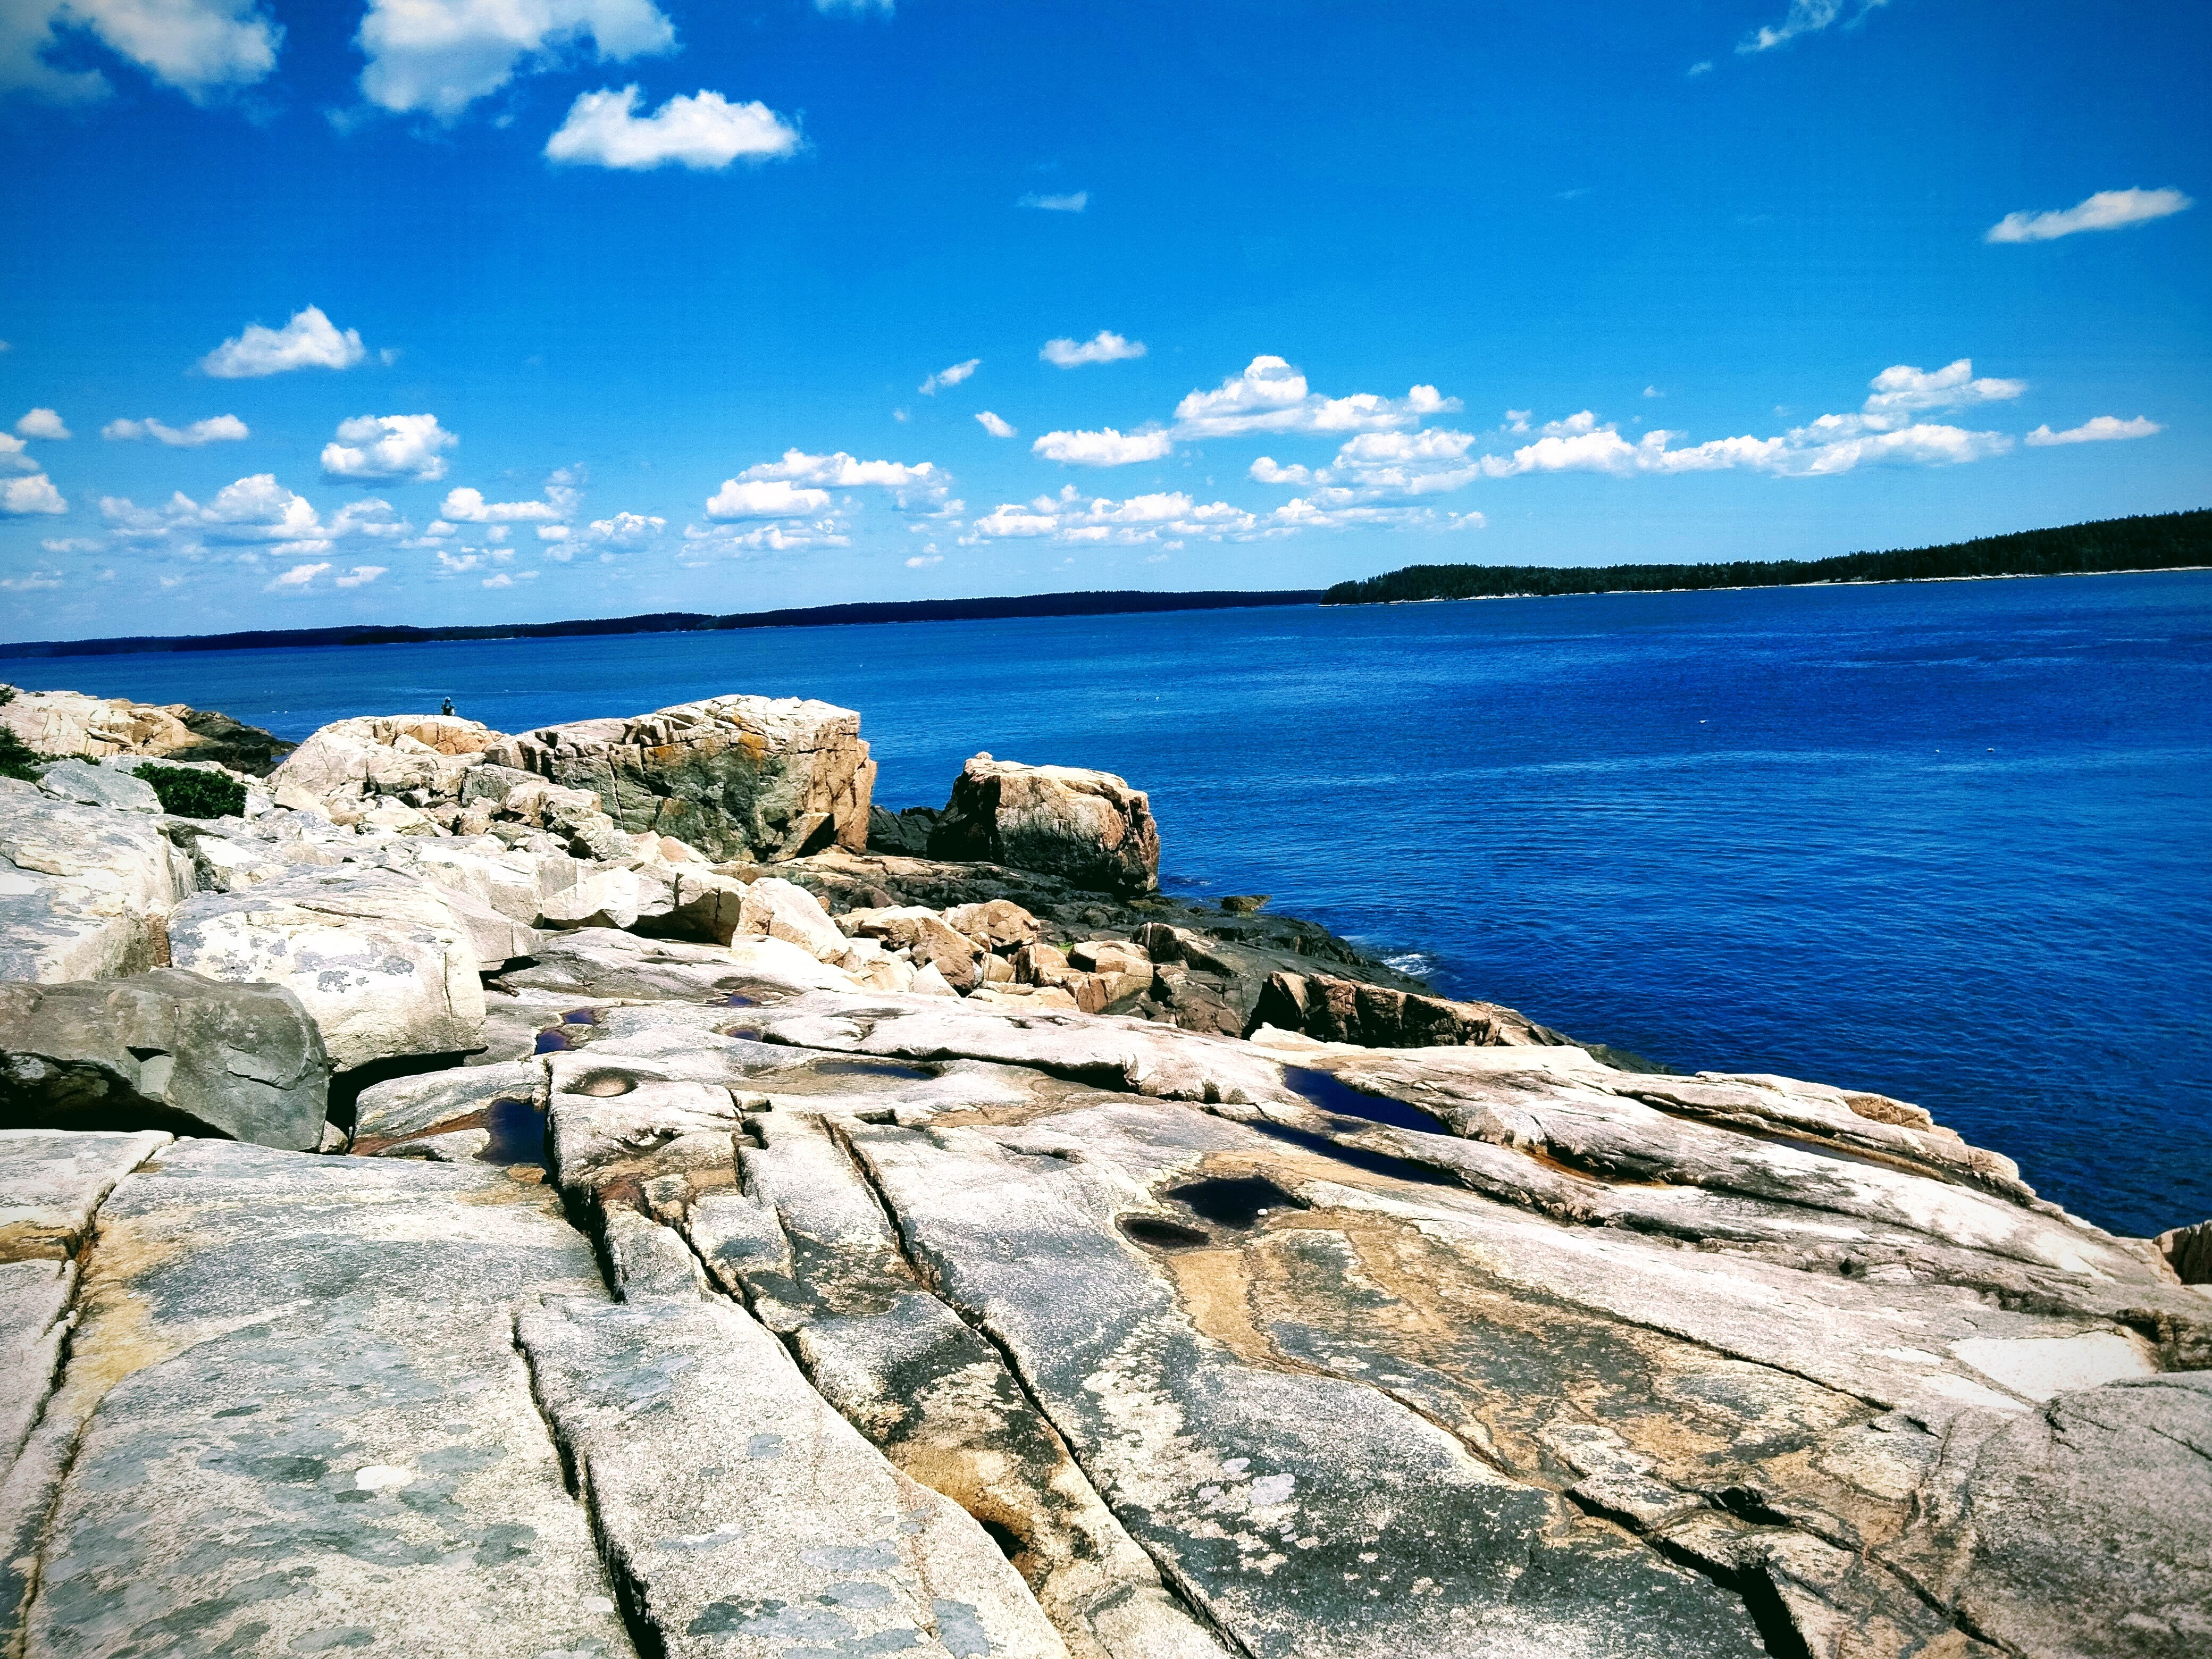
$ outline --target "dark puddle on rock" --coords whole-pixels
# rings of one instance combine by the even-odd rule
[[[1139,1244],[1168,1250],[1188,1249],[1205,1247],[1213,1243],[1211,1233],[1163,1217],[1143,1214],[1126,1214],[1117,1218],[1117,1224],[1123,1234]]]
[[[1206,1178],[1167,1189],[1164,1196],[1185,1206],[1204,1220],[1218,1226],[1240,1230],[1249,1229],[1273,1209],[1300,1207],[1288,1194],[1266,1177],[1255,1176]]]
[[[1256,1118],[1245,1125],[1256,1132],[1364,1171],[1414,1183],[1464,1188],[1464,1183],[1449,1173],[1389,1154],[1342,1144],[1325,1135]]]
[[[815,1062],[809,1068],[817,1074],[829,1076],[858,1076],[908,1080],[925,1080],[935,1078],[939,1073],[934,1066],[908,1062],[872,1059],[838,1059]]]
[[[570,1050],[573,1047],[573,1039],[567,1028],[573,1026],[593,1026],[600,1023],[600,1010],[591,1006],[568,1011],[563,1014],[562,1024],[540,1033],[535,1042],[533,1052],[539,1054]]]
[[[740,993],[732,993],[724,996],[709,1000],[711,1005],[734,1007],[750,1007],[758,1006],[757,1000]]]
[[[1285,1078],[1291,1088],[1318,1109],[1340,1115],[1348,1115],[1395,1127],[1425,1133],[1450,1133],[1449,1127],[1435,1116],[1395,1098],[1370,1094],[1351,1086],[1330,1073],[1320,1069],[1285,1067]]]
[[[500,1165],[544,1164],[546,1159],[546,1115],[529,1098],[502,1098],[493,1101],[482,1117],[482,1126],[492,1137],[483,1150],[476,1155],[477,1161]]]

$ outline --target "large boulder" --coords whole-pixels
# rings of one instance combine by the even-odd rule
[[[231,982],[272,982],[289,987],[319,1026],[333,1063],[342,1071],[395,1057],[472,1050],[481,1045],[485,1006],[470,919],[457,915],[447,895],[415,877],[392,871],[351,866],[302,870],[240,892],[200,894],[177,908],[168,927],[172,958],[177,966]]]
[[[113,755],[167,757],[189,752],[195,760],[215,762],[257,775],[265,775],[274,757],[292,746],[267,732],[216,712],[198,710],[185,705],[149,706],[123,698],[104,699],[69,690],[27,691],[8,685],[0,689],[14,695],[0,700],[0,726],[11,731],[28,747],[42,754],[58,757],[103,758]]]
[[[986,861],[1059,875],[1085,888],[1117,894],[1146,893],[1157,889],[1160,841],[1146,795],[1115,775],[1091,769],[1002,762],[984,752],[969,760],[957,780],[947,807],[929,836],[928,852],[935,858]]]
[[[321,1138],[331,1066],[319,1030],[291,990],[269,984],[227,984],[179,969],[161,969],[128,979],[58,985],[0,984],[0,1127],[113,1130],[155,1127],[185,1134],[212,1134],[291,1150],[313,1150]]]
[[[816,701],[729,696],[664,708],[647,714],[573,722],[505,739],[485,752],[485,762],[538,775],[565,787],[590,791],[623,830],[671,836],[715,860],[791,857],[833,844],[857,850],[866,846],[875,769],[854,712]]]
[[[273,782],[295,785],[320,800],[342,802],[418,791],[426,798],[458,798],[465,775],[503,735],[476,721],[429,714],[350,718],[325,725],[312,735],[271,775]]]
[[[1268,1025],[1324,1040],[1389,1049],[1462,1045],[1515,1047],[1567,1045],[1571,1040],[1502,1005],[1443,999],[1326,975],[1277,971],[1267,979],[1253,1017],[1254,1026]]]
[[[164,836],[156,817],[64,799],[21,781],[0,778],[0,979],[53,982],[114,976],[155,966],[162,959],[164,918],[193,885],[191,861]]]

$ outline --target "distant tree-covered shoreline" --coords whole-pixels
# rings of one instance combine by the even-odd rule
[[[1361,580],[1341,582],[1326,590],[1323,605],[1352,605],[1498,597],[1542,596],[1854,582],[1885,582],[1997,576],[2088,574],[2212,566],[2212,508],[2100,521],[1917,549],[1856,553],[1814,561],[1774,561],[1699,564],[1641,564],[1577,568],[1417,565]]]

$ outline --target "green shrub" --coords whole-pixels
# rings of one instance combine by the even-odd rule
[[[178,816],[207,819],[243,815],[246,792],[240,782],[222,775],[149,762],[135,769],[133,775],[152,786],[165,812]]]
[[[39,768],[50,758],[31,749],[11,730],[0,726],[0,776],[35,782],[40,775]]]

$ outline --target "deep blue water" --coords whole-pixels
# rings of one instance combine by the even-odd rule
[[[1388,952],[1419,955],[1442,989],[1510,1003],[1553,1025],[1684,1066],[1779,1071],[1918,1100],[1971,1139],[2008,1152],[2045,1194],[2114,1229],[2147,1233],[2212,1214],[2212,574],[2172,574],[759,631],[736,634],[4,661],[28,683],[219,708],[295,738],[340,715],[457,705],[501,729],[643,709],[723,691],[814,696],[862,710],[885,805],[939,804],[969,753],[1104,767],[1152,791],[1170,888],[1204,895],[1252,891]]]

